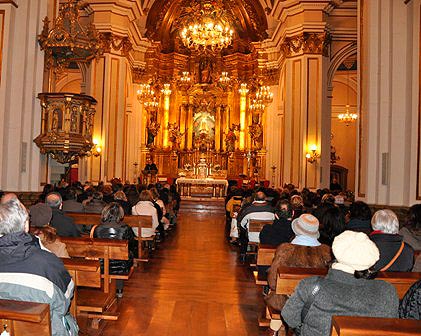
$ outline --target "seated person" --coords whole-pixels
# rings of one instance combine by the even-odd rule
[[[398,317],[399,300],[394,286],[384,281],[378,280],[368,280],[373,273],[366,271],[375,264],[379,258],[379,252],[375,244],[370,240],[366,234],[361,232],[345,231],[334,239],[332,248],[336,261],[325,278],[317,277],[310,277],[300,281],[293,294],[288,300],[282,310],[281,314],[285,322],[293,329],[299,328],[302,336],[321,336],[330,335],[331,323],[332,316],[360,316],[394,318]],[[309,307],[303,313],[304,306]]]
[[[320,221],[320,236],[319,241],[324,244],[331,246],[333,242],[334,238],[344,231],[345,231],[345,217],[342,211],[338,207],[334,207],[326,210],[323,214]]]
[[[126,215],[131,215],[131,210],[132,206],[131,205],[128,201],[126,194],[122,191],[117,191],[114,195],[114,201],[120,205],[123,208],[125,216]]]
[[[30,208],[30,228],[31,233],[38,237],[45,248],[60,258],[70,258],[66,248],[66,245],[62,242],[60,240],[56,233],[56,229],[50,226],[50,222],[52,217],[52,212],[51,208],[47,205],[43,203],[38,203]]]
[[[414,249],[403,241],[403,237],[398,234],[399,228],[399,222],[395,213],[387,208],[383,210],[379,210],[372,216],[371,224],[374,231],[370,234],[370,238],[377,246],[380,252],[380,257],[373,268],[377,271],[385,271],[408,272],[412,270],[414,263]]]
[[[363,232],[369,234],[372,230],[370,222],[372,215],[371,210],[367,204],[361,201],[357,201],[352,203],[349,208],[349,212],[347,216],[348,221],[345,229],[359,232]]]
[[[404,241],[408,244],[416,251],[421,251],[421,204],[413,204],[409,209],[408,215],[404,226],[400,229],[399,234],[403,236]],[[421,254],[419,254],[415,261],[414,266],[412,270],[414,272],[421,272]]]
[[[157,211],[153,203],[152,195],[149,190],[142,190],[139,196],[139,201],[136,205],[132,207],[132,215],[143,215],[152,216],[152,228],[142,228],[142,232],[140,234],[142,238],[150,237],[155,235],[155,231],[159,224],[158,218]],[[140,236],[136,227],[133,230],[136,236]]]
[[[103,201],[103,196],[102,192],[97,191],[92,194],[92,198],[83,204],[84,208],[84,212],[88,213],[92,213],[101,214],[103,209],[107,203]]]
[[[112,202],[104,207],[101,216],[101,223],[92,227],[90,237],[99,238],[123,240],[128,240],[129,246],[129,260],[110,260],[109,269],[110,274],[128,274],[133,264],[133,258],[138,258],[138,243],[133,232],[132,228],[123,223],[124,214],[124,210],[118,203]],[[122,297],[124,281],[118,278],[116,282],[117,290],[117,296]],[[101,266],[103,269],[103,265],[101,261]]]
[[[50,222],[50,225],[55,228],[58,236],[67,237],[80,237],[80,232],[76,225],[75,226],[74,220],[70,217],[66,215],[62,209],[62,199],[60,194],[55,192],[51,192],[53,193],[48,194],[46,198],[46,203],[52,210],[52,218]]]
[[[65,194],[62,210],[66,212],[76,212],[80,213],[84,212],[84,209],[82,203],[78,202],[77,199],[77,194],[76,189],[72,188],[70,188]]]
[[[74,284],[62,261],[53,254],[41,249],[38,239],[28,233],[29,229],[29,217],[25,207],[14,196],[7,201],[2,200],[0,207],[0,299],[18,300],[45,303],[50,304],[51,327],[53,336],[78,335],[78,327],[74,318],[70,315],[69,310],[74,288]]]
[[[292,229],[295,233],[295,237],[291,243],[286,243],[279,245],[275,253],[274,259],[268,273],[268,283],[270,288],[270,292],[265,298],[266,303],[273,308],[277,310],[281,310],[287,300],[286,296],[276,294],[277,269],[281,266],[290,267],[321,268],[326,268],[331,260],[330,246],[320,244],[318,240],[319,236],[319,223],[316,217],[310,214],[303,214],[292,222]],[[281,320],[271,320],[270,327],[267,335],[276,335],[282,326]]]

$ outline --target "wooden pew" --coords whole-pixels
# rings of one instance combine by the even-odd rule
[[[141,233],[142,228],[152,228],[152,216],[140,215],[129,215],[124,217],[123,222],[129,226],[137,229],[139,237]],[[84,213],[68,212],[66,214],[71,217],[72,217],[76,225],[98,225],[101,221],[101,214]],[[155,240],[155,236],[145,238],[141,237],[138,238],[139,243],[138,246],[138,258],[134,261],[138,261],[149,262],[149,247],[150,243],[154,248]]]
[[[119,313],[110,312],[116,300],[116,292],[115,279],[120,279],[127,280],[130,276],[133,270],[127,275],[109,275],[109,263],[110,259],[127,260],[129,256],[127,240],[115,240],[109,239],[61,237],[61,241],[65,243],[68,252],[71,257],[85,258],[90,259],[98,259],[102,258],[104,261],[104,273],[101,275],[102,281],[101,289],[86,288],[78,289],[77,296],[77,315],[87,314],[88,318],[92,319],[92,328],[98,329],[100,320],[117,320]]]
[[[362,317],[338,316],[333,316],[332,319],[331,336],[390,336],[421,335],[421,321],[417,320],[413,320],[386,318]]]
[[[276,290],[277,294],[291,295],[294,291],[296,286],[301,280],[310,276],[326,276],[328,269],[301,268],[283,267],[278,267],[278,273],[277,286]],[[379,272],[376,278],[378,280],[383,280],[393,285],[396,289],[399,298],[402,299],[408,289],[417,281],[421,278],[421,273],[417,272]]]
[[[0,315],[1,331],[3,331],[5,326],[7,326],[6,330],[12,335],[28,335],[51,336],[50,308],[49,304],[23,301],[7,300],[2,299],[0,302]]]
[[[73,259],[71,258],[62,258],[64,265],[71,276],[75,284],[74,297],[73,297],[70,309],[71,314],[77,319],[77,308],[78,290],[78,286],[88,287],[95,288],[101,288],[101,279],[100,264],[98,260]]]
[[[258,247],[256,264],[259,269],[259,266],[263,267],[267,267],[271,265],[277,248],[277,246],[261,244],[259,244]],[[260,274],[256,271],[253,272],[254,275],[256,284],[259,285],[263,286],[268,285],[267,279],[266,275]]]
[[[251,233],[260,233],[260,232],[265,225],[271,225],[273,224],[273,220],[266,220],[250,219],[248,223],[248,232]],[[252,256],[253,260],[251,264],[249,265],[253,266],[256,266],[257,252],[257,248],[259,243],[249,241],[248,243],[247,250],[247,255],[248,255]]]

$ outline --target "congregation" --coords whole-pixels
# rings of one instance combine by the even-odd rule
[[[0,193],[0,299],[50,303],[50,307],[52,335],[78,335],[79,329],[75,317],[70,314],[71,300],[76,289],[74,281],[59,258],[70,258],[65,239],[84,237],[127,241],[129,254],[126,260],[108,260],[108,271],[104,271],[105,263],[104,258],[100,259],[101,273],[108,273],[116,279],[115,297],[119,298],[123,297],[124,276],[128,277],[133,267],[134,261],[139,259],[139,245],[143,239],[153,239],[153,242],[162,242],[172,229],[176,226],[177,214],[180,204],[180,197],[174,186],[157,184],[143,185],[123,185],[116,178],[111,185],[100,184],[95,187],[89,184],[74,183],[70,185],[63,183],[57,186],[46,185],[36,202],[27,209],[14,193]],[[141,232],[125,223],[125,219],[132,215],[151,216],[151,228],[142,228]],[[100,219],[96,224],[77,225],[73,214],[98,214]]]
[[[373,280],[381,272],[421,272],[421,259],[418,252],[421,248],[421,206],[417,204],[411,207],[401,226],[396,214],[391,209],[381,209],[374,212],[363,201],[353,201],[346,193],[324,189],[313,192],[306,188],[299,192],[290,184],[279,190],[264,188],[250,190],[232,187],[226,199],[226,236],[230,243],[239,246],[239,262],[254,264],[259,248],[266,249],[271,246],[274,252],[271,265],[262,266],[257,262],[258,278],[267,280],[267,284],[263,290],[263,297],[269,311],[279,311],[281,318],[271,318],[267,335],[283,335],[286,330],[294,330],[296,335],[330,335],[332,315],[421,319],[421,279],[413,285],[400,305],[397,293],[392,284],[379,280]],[[305,268],[310,269],[329,269],[325,277],[314,276],[302,280],[290,296],[277,293],[279,267]],[[257,222],[262,222],[259,231],[251,228]]]

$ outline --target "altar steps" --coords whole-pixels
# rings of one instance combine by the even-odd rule
[[[225,204],[224,200],[217,200],[209,198],[195,198],[193,199],[185,199],[181,200],[180,213],[185,213],[185,214],[193,212],[200,213],[225,214]]]

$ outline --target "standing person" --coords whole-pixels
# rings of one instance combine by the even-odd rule
[[[52,227],[56,229],[58,235],[64,237],[80,237],[80,232],[76,226],[73,219],[65,214],[62,208],[62,199],[59,193],[54,192],[47,195],[46,199],[46,203],[52,210],[52,218],[50,223]]]
[[[13,197],[0,205],[0,298],[4,299],[45,303],[50,304],[51,327],[53,336],[78,335],[78,327],[74,318],[70,315],[69,310],[74,288],[74,284],[62,261],[53,254],[41,249],[37,238],[29,234],[29,217],[25,208],[17,199]]]
[[[288,326],[294,329],[300,328],[301,336],[325,336],[330,334],[332,316],[360,316],[394,318],[398,317],[399,300],[394,286],[384,281],[378,280],[369,280],[371,274],[368,270],[374,265],[379,258],[379,252],[375,244],[370,240],[366,234],[361,232],[345,231],[334,239],[332,248],[336,261],[329,270],[327,276],[323,278],[317,277],[310,277],[300,281],[293,294],[288,300],[282,310],[281,314]]]

